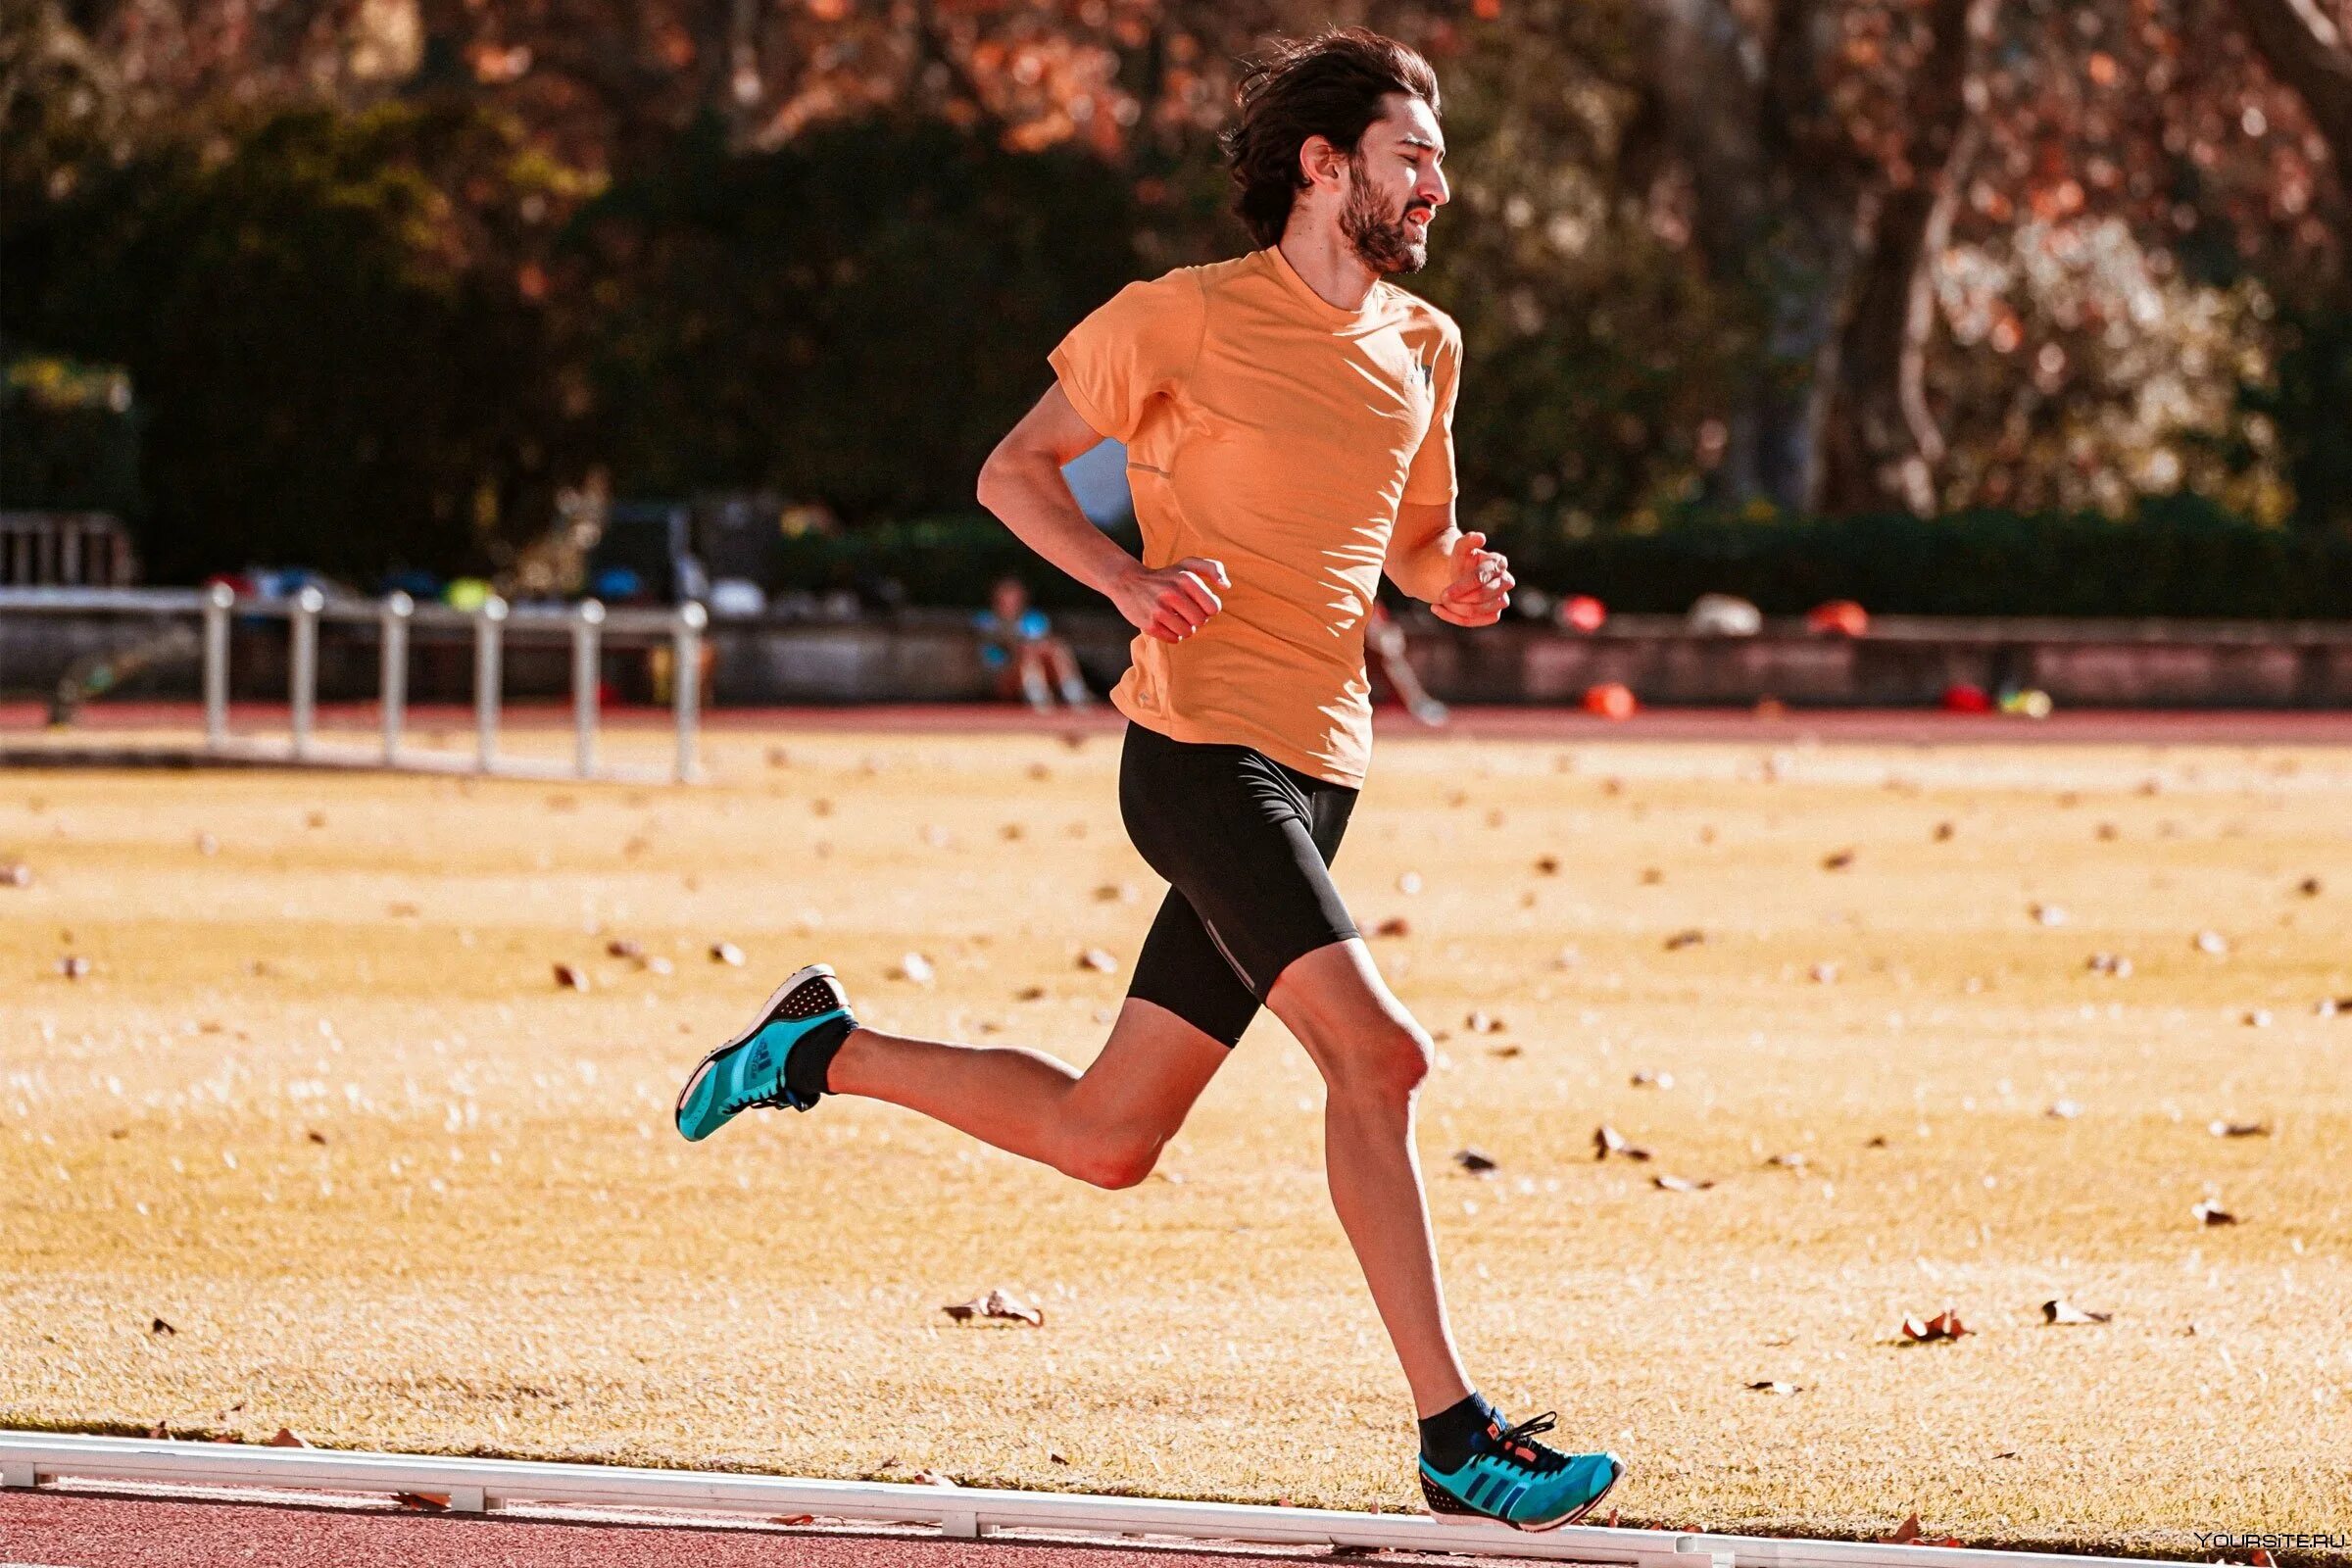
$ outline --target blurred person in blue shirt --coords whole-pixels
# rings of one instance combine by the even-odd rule
[[[1025,586],[1018,577],[1005,576],[992,586],[990,608],[975,613],[973,624],[981,639],[980,655],[997,696],[1003,700],[1022,699],[1038,710],[1050,708],[1056,692],[1071,709],[1089,708],[1093,700],[1067,642],[1053,633],[1048,615],[1029,605]]]

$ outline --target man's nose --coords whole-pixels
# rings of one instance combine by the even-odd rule
[[[1449,189],[1442,172],[1433,169],[1424,172],[1416,187],[1416,197],[1433,208],[1440,207],[1449,202]]]

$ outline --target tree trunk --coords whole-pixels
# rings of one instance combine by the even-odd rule
[[[2352,46],[2317,0],[2234,0],[2241,21],[2274,74],[2298,95],[2323,137],[2339,172],[2352,167]]]
[[[1926,398],[1924,369],[1936,320],[1932,266],[1947,242],[1960,193],[1983,134],[1969,105],[1975,41],[1990,36],[2001,0],[1935,0],[1929,13],[1934,41],[1918,73],[1912,98],[1917,153],[1909,177],[1881,194],[1870,217],[1864,263],[1845,320],[1824,435],[1822,506],[1833,513],[1868,512],[1895,504],[1923,516],[1936,509],[1936,472],[1946,447]]]
[[[1697,192],[1695,239],[1712,276],[1753,292],[1764,325],[1759,367],[1741,403],[1727,412],[1728,441],[1714,479],[1714,500],[1737,507],[1762,500],[1789,513],[1808,510],[1818,496],[1820,438],[1845,297],[1857,256],[1856,220],[1865,187],[1853,163],[1820,122],[1823,64],[1836,15],[1826,0],[1776,0],[1770,38],[1759,41],[1722,0],[1640,0],[1650,96],[1667,140],[1691,172]]]

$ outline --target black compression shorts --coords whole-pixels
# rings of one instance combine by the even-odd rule
[[[1328,872],[1359,792],[1312,777],[1242,745],[1179,742],[1133,722],[1126,729],[1119,779],[1121,813],[1130,838],[1147,862],[1171,885],[1139,956],[1129,995],[1162,1006],[1229,1046],[1236,1044],[1283,969],[1305,953],[1359,935]]]

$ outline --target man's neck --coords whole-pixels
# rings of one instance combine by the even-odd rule
[[[1360,311],[1379,275],[1366,267],[1345,236],[1332,227],[1304,228],[1295,224],[1278,243],[1280,251],[1299,277],[1323,300],[1341,310]]]

